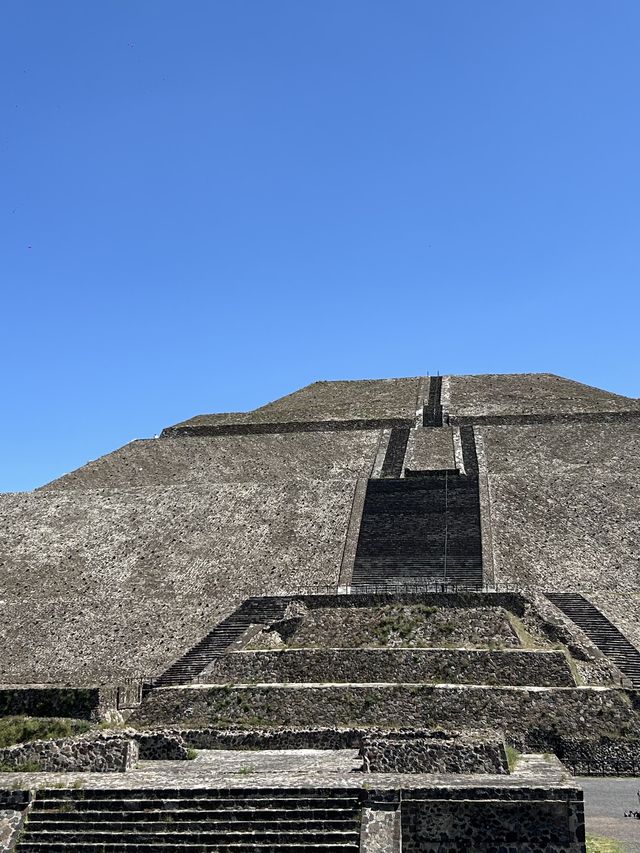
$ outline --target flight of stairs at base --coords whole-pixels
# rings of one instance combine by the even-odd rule
[[[191,789],[89,790],[54,789],[38,791],[27,821],[16,847],[17,853],[58,853],[76,851],[84,853],[248,853],[355,853],[359,850],[359,828],[361,808],[358,791],[323,789],[262,789],[221,790]]]
[[[546,592],[546,597],[578,626],[589,638],[632,682],[634,686],[640,688],[640,653],[612,623],[606,618],[602,612],[583,596],[577,593],[558,593]]]
[[[223,654],[230,645],[240,639],[251,625],[268,624],[283,617],[289,599],[282,597],[276,599],[266,598],[255,598],[247,599],[240,608],[214,627],[212,631],[182,657],[168,668],[152,685],[158,687],[189,683],[206,668],[216,656]]]

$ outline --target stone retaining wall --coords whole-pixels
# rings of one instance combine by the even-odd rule
[[[5,771],[36,770],[50,772],[83,771],[92,772],[125,772],[132,769],[138,758],[138,745],[134,740],[120,738],[95,736],[84,738],[69,738],[34,741],[0,749],[0,770]]]
[[[577,737],[537,737],[533,734],[528,736],[524,747],[526,750],[543,748],[549,751],[553,751],[566,767],[575,775],[628,776],[640,776],[640,737],[614,738],[603,736],[597,739],[589,739]]]
[[[150,692],[129,720],[135,726],[174,726],[198,728],[217,727],[346,727],[359,726],[474,729],[499,729],[508,734],[523,734],[533,728],[570,736],[596,736],[613,733],[629,735],[638,730],[640,722],[640,695],[635,691],[620,689],[583,688],[529,688],[404,685],[385,686],[350,685],[338,686],[259,686],[240,688],[213,686],[156,689]]]
[[[452,684],[491,684],[555,687],[576,686],[565,655],[558,651],[504,651],[428,649],[291,649],[279,651],[243,651],[230,653],[218,658],[200,680],[212,684],[241,683],[378,682],[426,682]]]
[[[433,733],[431,737],[383,738],[365,738],[359,752],[363,759],[365,772],[403,773],[507,774],[509,770],[504,742],[495,737],[475,738],[459,734],[443,733]]]
[[[575,791],[575,799],[500,799],[468,801],[452,800],[440,797],[439,793],[431,799],[405,798],[402,803],[402,853],[440,853],[451,850],[475,851],[482,853],[493,851],[545,851],[549,853],[584,853],[585,828],[583,804]],[[538,790],[537,797],[544,796],[546,792]]]
[[[7,853],[14,849],[18,834],[24,822],[26,813],[27,801],[20,807],[4,807],[0,808],[0,853]]]
[[[24,686],[0,687],[0,716],[13,716],[22,715],[38,717],[62,717],[78,719],[95,719],[109,708],[114,708],[117,702],[115,689],[94,687],[80,688],[68,687]]]

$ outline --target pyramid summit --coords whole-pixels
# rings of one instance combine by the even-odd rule
[[[570,772],[633,772],[640,767],[640,512],[640,402],[551,374],[488,374],[317,382],[249,412],[201,414],[164,428],[159,438],[134,441],[32,492],[0,495],[0,595],[4,615],[0,697],[5,713],[127,723],[133,733],[121,739],[121,750],[141,750],[151,761],[201,749],[200,762],[244,746],[261,752],[259,778],[269,790],[277,787],[268,749],[279,749],[283,773],[311,774],[307,796],[344,783],[351,748],[387,792],[406,850],[435,850],[425,825],[449,826],[451,850],[484,849],[479,827],[484,825],[478,774],[508,775],[505,747],[523,754],[519,792],[522,844],[540,844],[541,825],[557,827],[541,849],[584,851],[579,828],[582,812]],[[533,754],[555,753],[565,764],[545,771],[548,788],[544,808],[532,804],[541,783]],[[451,785],[479,804],[466,816],[424,804],[454,798]],[[344,846],[363,849],[365,833],[344,820]],[[320,777],[299,751],[325,749]],[[498,841],[514,830],[506,808],[493,831]],[[365,788],[354,782],[349,814],[361,813]],[[211,778],[226,791],[237,770],[224,771],[224,761]],[[150,778],[129,768],[125,776],[146,787]],[[496,781],[490,801],[501,801],[505,783]],[[45,849],[35,836],[16,849]],[[206,778],[183,772],[187,788]],[[434,772],[452,773],[448,783],[435,783]],[[280,849],[270,835],[260,849]],[[170,774],[164,788],[181,787]]]

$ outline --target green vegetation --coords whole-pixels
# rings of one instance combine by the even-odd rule
[[[24,761],[24,762],[14,765],[7,762],[0,762],[0,772],[39,772],[42,768],[36,761]]]
[[[577,686],[581,686],[583,684],[583,680],[577,666],[575,661],[566,645],[562,645],[561,648],[571,671],[574,679]]]
[[[519,641],[522,648],[527,649],[535,649],[540,648],[542,644],[531,635],[520,618],[512,612],[506,611],[506,614],[510,624],[518,638]]]
[[[187,751],[187,760],[194,760],[197,756],[197,750],[196,750],[192,748],[188,748]]]
[[[410,640],[428,618],[437,612],[437,608],[419,604],[409,607],[402,605],[388,605],[382,608],[382,616],[375,626],[375,636],[384,646],[392,635],[397,634],[404,640]],[[453,624],[450,629],[453,630]]]
[[[513,747],[507,744],[505,748],[506,750],[507,760],[510,773],[514,770],[520,757],[520,753]]]
[[[626,848],[622,843],[610,838],[591,836],[587,836],[586,845],[587,853],[625,853]]]
[[[7,717],[0,717],[0,747],[4,747],[36,740],[47,739],[54,739],[79,735],[89,730],[91,726],[88,721],[64,718],[35,718],[23,716],[11,716]]]

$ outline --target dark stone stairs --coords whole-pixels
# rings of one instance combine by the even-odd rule
[[[546,592],[546,597],[578,626],[590,639],[632,682],[634,687],[640,688],[640,652],[626,638],[604,615],[600,610],[581,594],[564,592]]]
[[[403,479],[370,480],[367,488],[352,581],[354,591],[369,586],[384,586],[388,588],[444,580],[461,586],[478,587],[483,583],[479,498],[477,477],[435,472]]]
[[[38,791],[27,821],[15,849],[20,853],[57,853],[61,851],[136,853],[223,853],[256,851],[266,853],[354,853],[359,850],[360,792],[343,789],[246,789],[235,790],[181,789],[55,789]]]
[[[159,687],[189,683],[208,666],[215,657],[224,653],[230,645],[238,641],[252,624],[268,624],[283,617],[288,603],[290,599],[285,597],[273,598],[257,598],[248,598],[239,609],[218,624],[210,632],[182,657],[171,665],[161,676],[152,683],[151,687]]]

